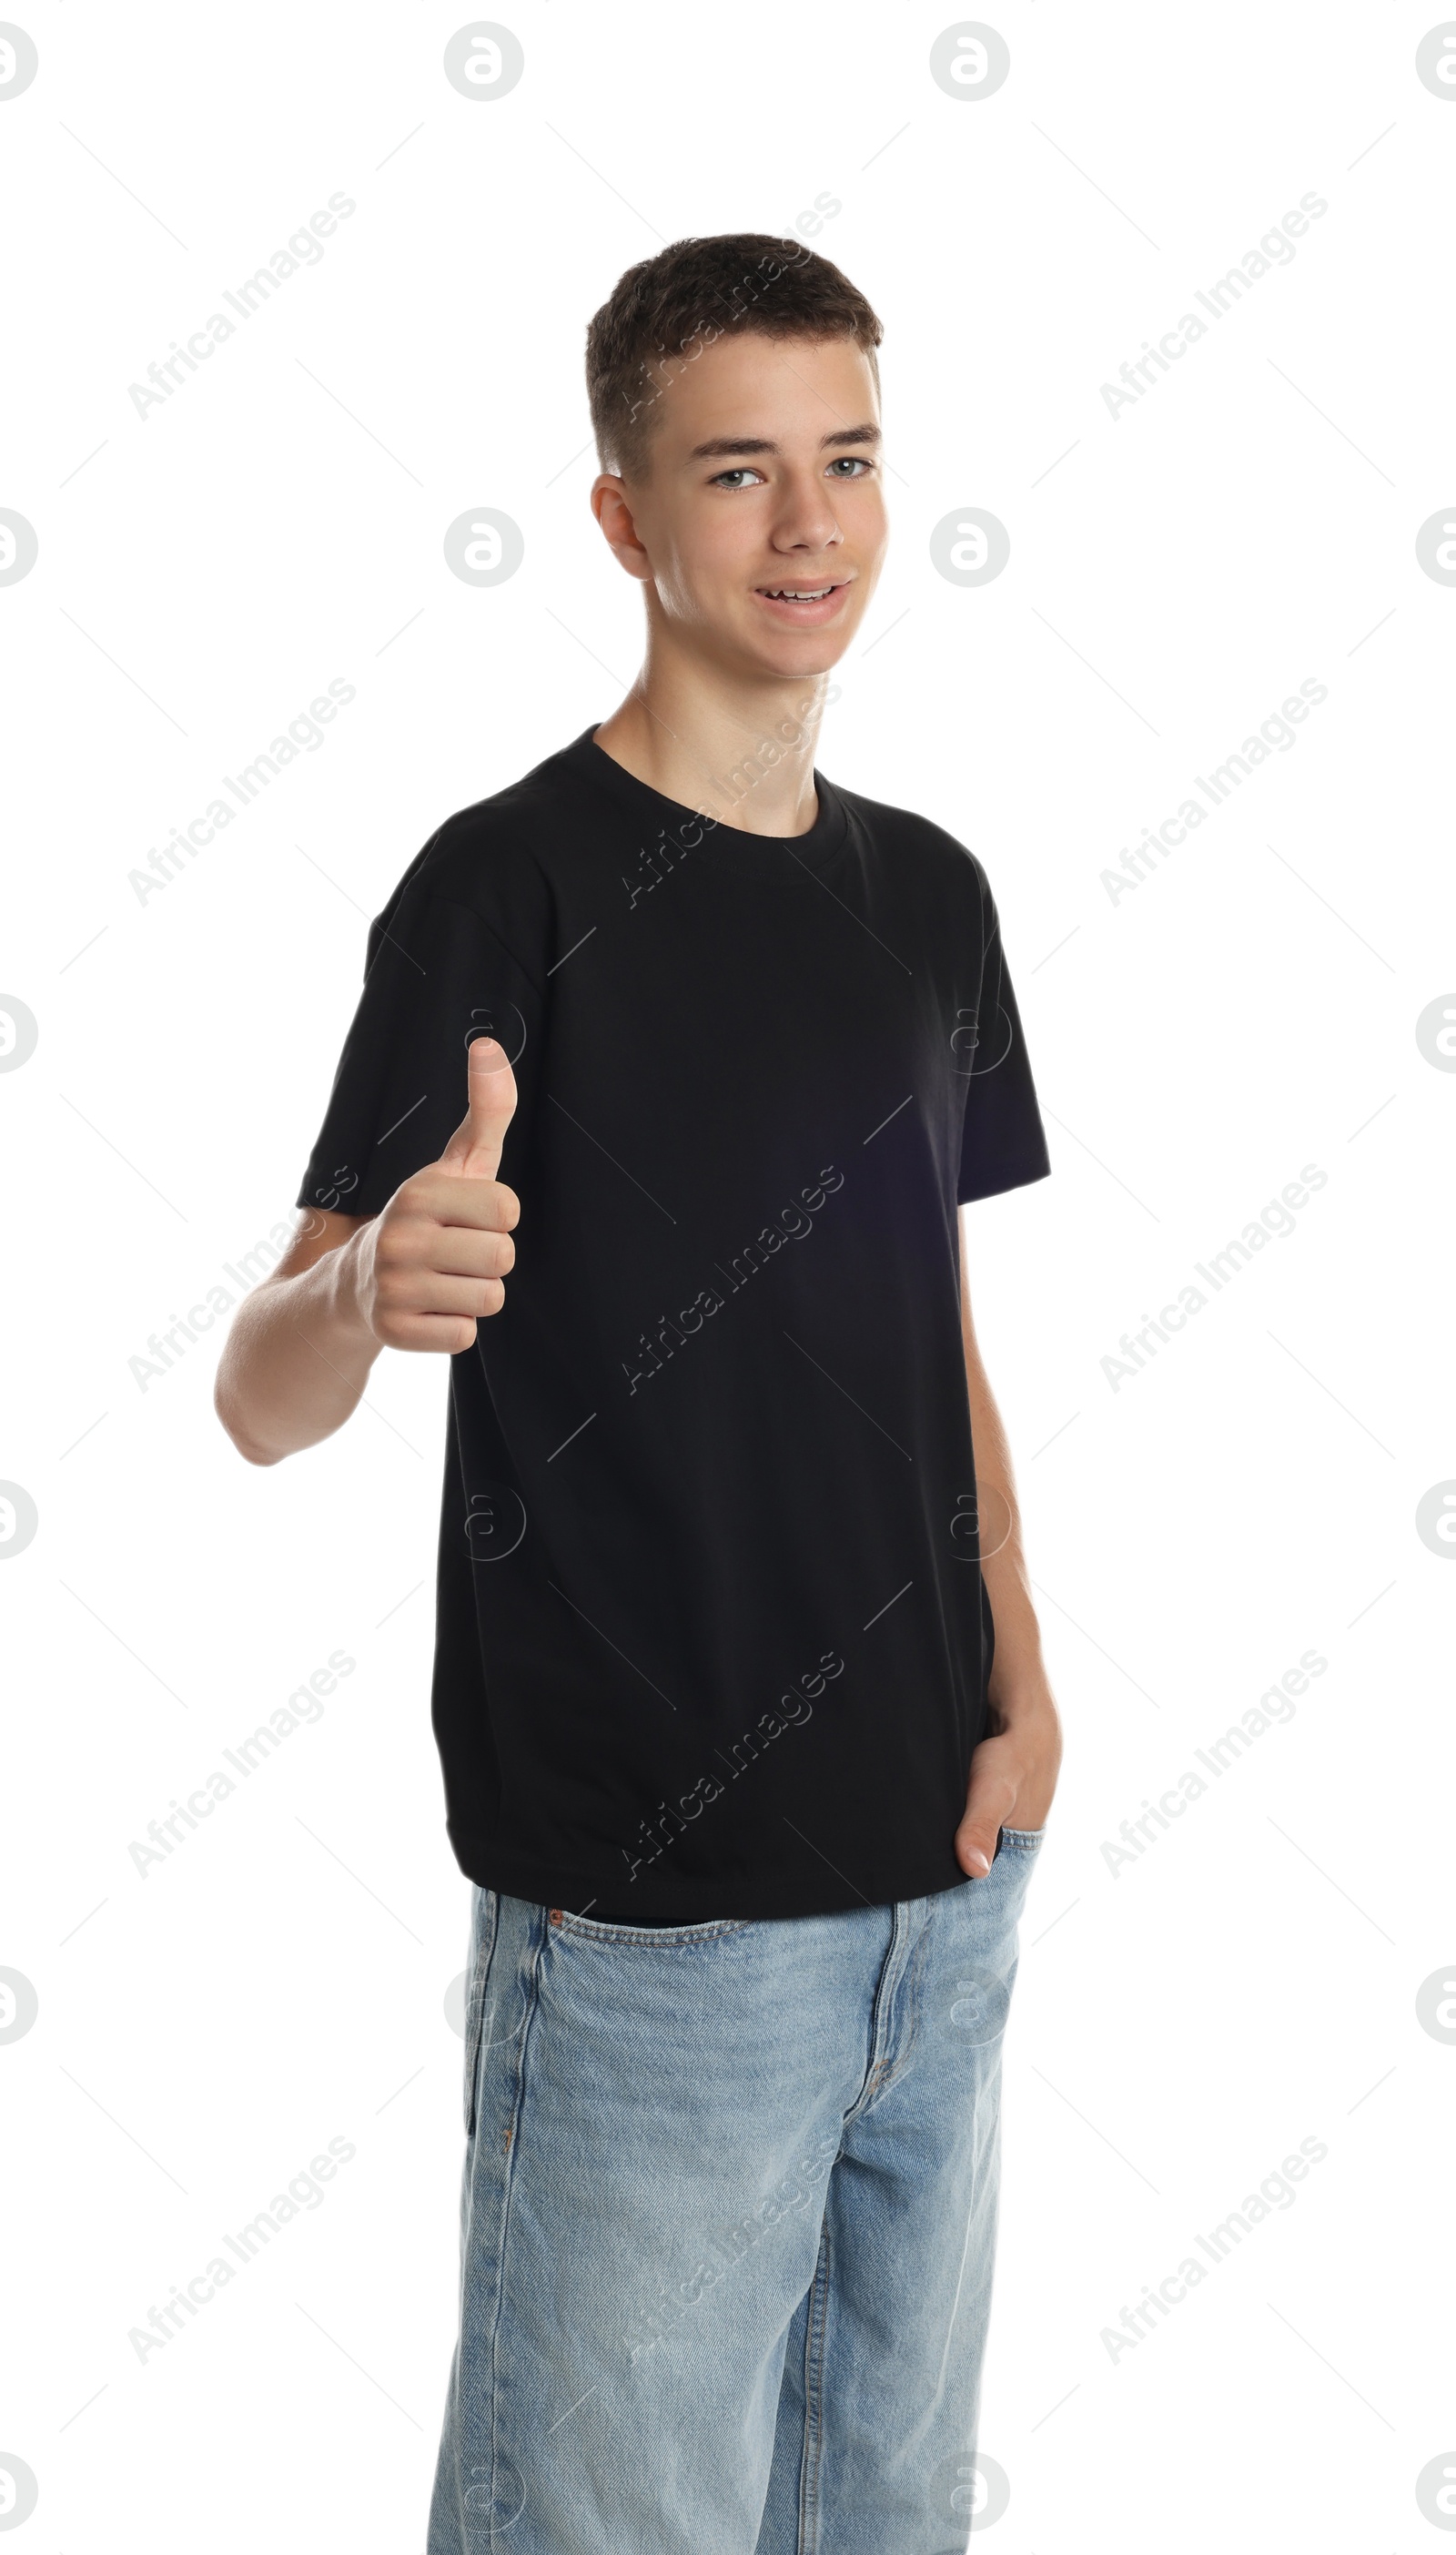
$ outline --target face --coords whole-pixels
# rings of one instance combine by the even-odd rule
[[[649,588],[649,611],[660,633],[723,669],[788,680],[814,676],[836,664],[864,618],[888,541],[875,382],[866,355],[851,339],[779,339],[749,333],[723,337],[660,374],[647,482],[602,473],[594,484],[591,503],[621,563]]]

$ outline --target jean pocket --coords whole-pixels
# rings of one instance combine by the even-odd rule
[[[999,1852],[1003,1845],[1012,1851],[1031,1854],[1042,1844],[1047,1832],[1044,1826],[1038,1830],[1031,1831],[1003,1827],[1000,1832]]]
[[[588,1914],[553,1908],[547,1911],[549,1932],[553,1936],[667,1951],[687,1951],[746,1931],[755,1920],[726,1918],[679,1926],[646,1926],[593,1918]]]

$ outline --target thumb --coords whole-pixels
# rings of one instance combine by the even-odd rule
[[[467,1051],[467,1113],[440,1156],[438,1167],[459,1176],[493,1180],[497,1176],[504,1140],[518,1101],[517,1088],[508,1058],[496,1038],[483,1035],[472,1040]]]
[[[1005,1736],[1001,1733],[981,1742],[972,1753],[965,1807],[953,1841],[959,1867],[971,1878],[986,1878],[995,1859],[1001,1826],[1011,1817],[1019,1785],[1009,1764]]]

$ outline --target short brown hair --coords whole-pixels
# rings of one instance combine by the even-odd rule
[[[732,326],[773,337],[850,337],[866,352],[879,389],[876,350],[883,336],[883,326],[868,301],[837,267],[797,239],[759,234],[728,234],[679,240],[626,271],[587,326],[586,382],[600,468],[633,480],[645,478],[659,399],[670,378],[664,369],[672,359],[688,360]]]

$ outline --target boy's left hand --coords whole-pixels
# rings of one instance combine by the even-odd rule
[[[1001,1728],[978,1745],[971,1758],[965,1812],[954,1836],[954,1849],[961,1868],[969,1877],[982,1878],[989,1872],[1003,1825],[1034,1832],[1045,1824],[1056,1786],[1062,1750],[1059,1716],[1049,1692],[1017,1709],[1000,1713]]]

